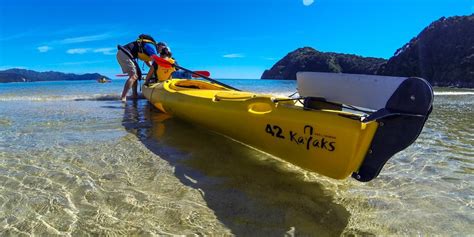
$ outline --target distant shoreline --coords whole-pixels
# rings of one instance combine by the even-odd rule
[[[57,82],[74,81],[96,81],[93,79],[79,79],[77,80],[52,80],[30,81],[0,81],[0,83],[6,84],[9,83],[29,83],[46,82]]]
[[[13,68],[15,69],[11,69],[0,71],[0,83],[21,82],[28,82],[51,81],[73,81],[94,80],[98,80],[104,78],[110,80],[107,76],[102,75],[98,73],[94,73],[78,74],[57,72],[53,71],[43,72],[39,72],[31,70],[21,69],[17,69]]]

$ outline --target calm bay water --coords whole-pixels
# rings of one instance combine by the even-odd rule
[[[352,179],[337,181],[303,170],[201,128],[170,118],[150,107],[146,100],[130,101],[124,104],[118,100],[123,84],[123,79],[106,84],[99,84],[93,81],[22,83],[0,84],[0,235],[74,235],[97,234],[117,235],[190,234],[231,234],[249,236],[315,235],[330,236],[345,234],[465,235],[474,234],[474,90],[436,88],[434,110],[418,140],[411,146],[391,159],[376,180],[368,183],[360,183]],[[224,81],[240,89],[288,96],[295,91],[295,81],[228,80]]]

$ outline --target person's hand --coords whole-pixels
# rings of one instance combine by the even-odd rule
[[[152,66],[152,62],[148,61],[145,61],[145,63],[150,69]]]

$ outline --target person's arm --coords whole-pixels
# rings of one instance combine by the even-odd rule
[[[155,45],[154,45],[150,43],[146,43],[144,46],[144,50],[146,54],[150,57],[153,57],[151,56],[155,55],[159,56],[157,50],[156,52],[156,48]],[[145,62],[147,66],[151,68],[152,66],[152,62],[149,62],[147,61]]]
[[[145,84],[148,84],[149,80],[151,79],[154,74],[155,69],[154,65],[151,65],[149,70],[145,79]]]

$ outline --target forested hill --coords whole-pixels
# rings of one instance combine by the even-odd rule
[[[38,72],[30,70],[22,69],[7,69],[9,70],[0,71],[0,83],[11,82],[26,82],[47,81],[51,81],[82,80],[97,80],[101,78],[109,79],[107,77],[97,73],[90,73],[78,75],[79,74],[65,73],[51,71],[47,72]]]
[[[440,19],[433,22],[407,43],[397,50],[391,58],[387,60],[379,58],[364,57],[355,55],[325,52],[321,52],[309,47],[300,48],[289,53],[279,61],[270,69],[265,71],[262,75],[261,79],[296,79],[296,72],[303,71],[334,72],[364,74],[370,74],[408,77],[412,76],[426,78],[433,86],[445,86],[474,88],[474,14],[467,16],[458,16]]]
[[[270,70],[266,70],[261,77],[263,79],[282,79],[295,80],[297,71],[337,72],[359,74],[375,74],[381,64],[385,63],[387,60],[380,58],[366,57],[350,54],[345,54],[329,52],[321,52],[309,47],[303,47],[289,53],[274,65]]]
[[[426,79],[434,86],[474,87],[474,14],[469,16],[465,16],[442,18],[432,23],[427,27],[416,37],[396,51],[394,56],[389,59],[386,64],[382,65],[378,70],[378,74],[383,75],[406,76],[418,76]]]

